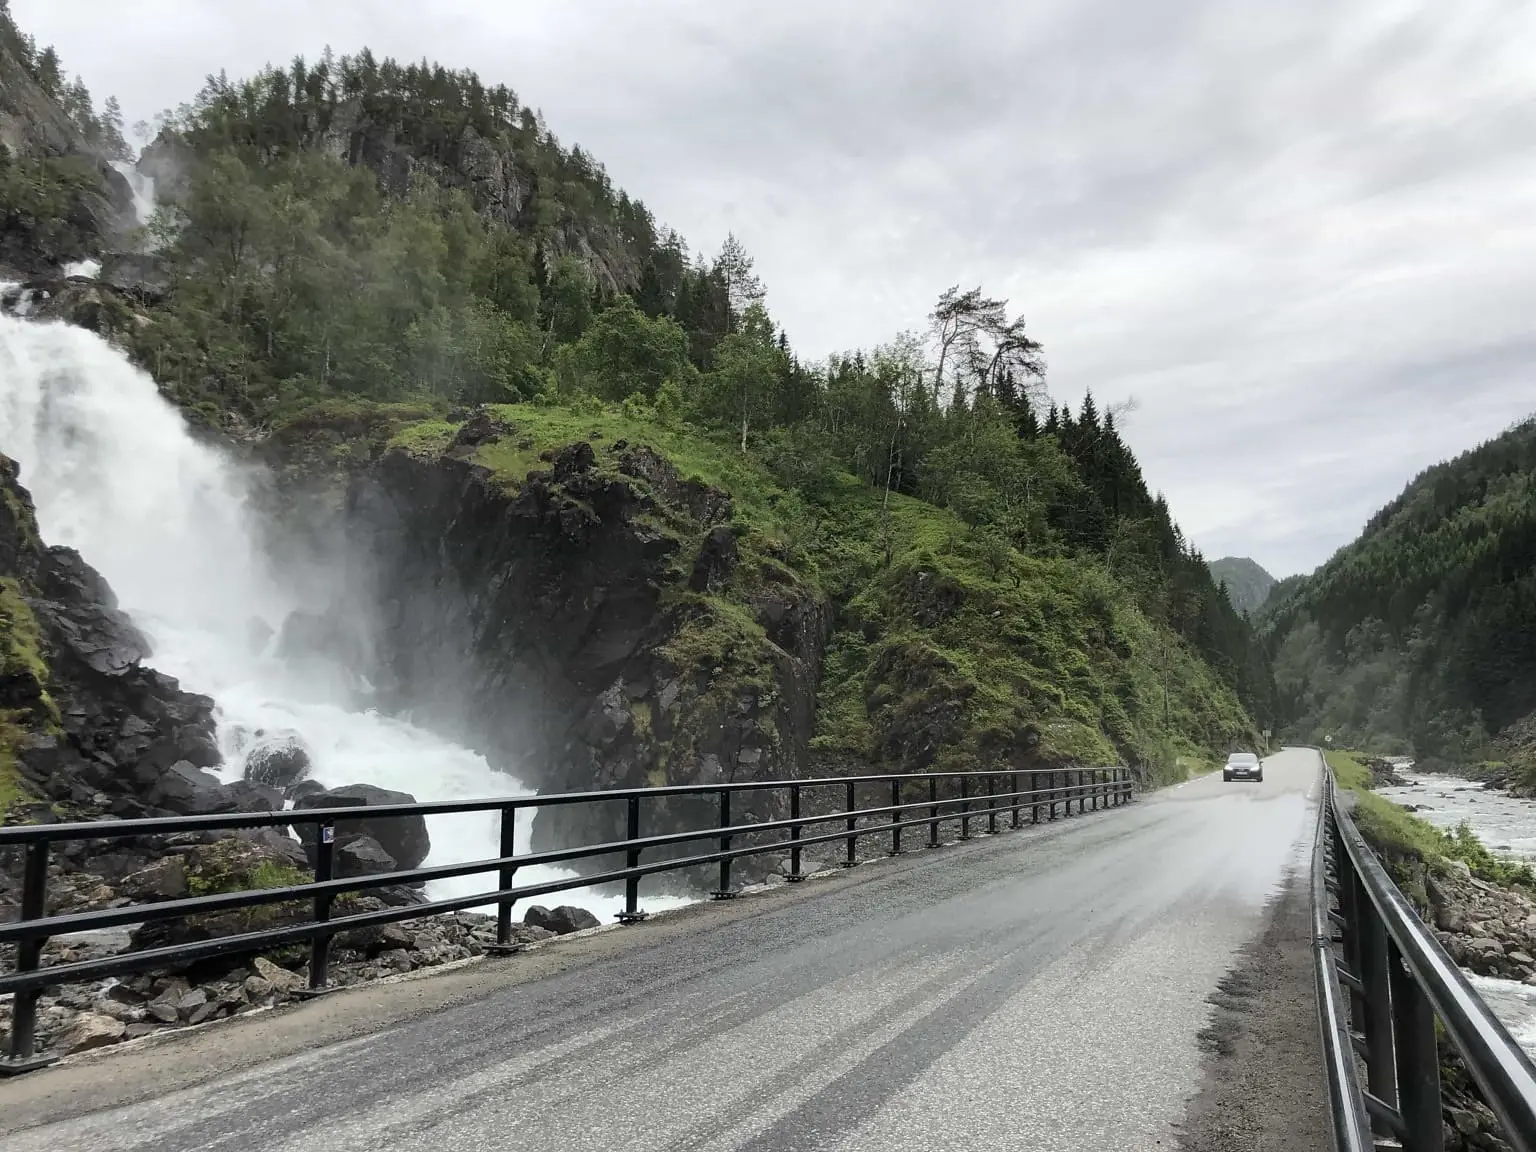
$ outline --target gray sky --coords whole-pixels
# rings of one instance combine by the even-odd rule
[[[1056,397],[1138,401],[1126,432],[1148,475],[1206,555],[1250,554],[1279,576],[1318,565],[1421,468],[1496,434],[1536,408],[1530,363],[1536,340],[1536,7],[1527,0],[848,0],[841,1],[570,0],[262,0],[11,0],[15,17],[83,77],[98,99],[116,93],[130,122],[190,98],[208,72],[241,74],[323,48],[438,60],[512,86],[567,144],[580,143],[663,221],[709,252],[733,229],[755,257],[773,309],[804,356],[874,344],[921,323],[935,296],[953,282],[1012,298],[1046,348]]]

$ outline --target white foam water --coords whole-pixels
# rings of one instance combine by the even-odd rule
[[[74,547],[107,578],[123,607],[154,644],[153,666],[215,700],[225,779],[238,778],[247,744],[256,730],[295,731],[313,753],[312,776],[326,787],[363,782],[408,792],[425,801],[528,795],[529,790],[467,748],[404,720],[357,707],[343,688],[339,669],[311,664],[301,669],[273,654],[273,643],[252,644],[253,617],[275,630],[296,609],[322,611],[327,602],[315,593],[339,577],[324,570],[276,573],[262,550],[250,503],[251,476],[228,455],[193,438],[180,414],[160,396],[153,381],[97,335],[56,322],[39,323],[0,313],[0,449],[18,461],[46,541]],[[498,855],[498,815],[490,812],[429,817],[432,846],[428,866],[466,862]],[[578,889],[539,902],[583,906],[607,921],[617,916],[620,899]],[[495,889],[494,872],[429,884],[432,898],[451,898]],[[537,884],[574,875],[559,868],[523,868],[517,881]],[[528,815],[517,828],[517,851],[528,851]],[[688,902],[680,899],[646,898],[649,911]]]
[[[126,179],[131,190],[135,217],[139,226],[147,229],[153,219],[157,206],[154,179],[140,172],[134,164],[126,160],[111,161],[111,166]],[[147,232],[141,246],[147,251],[151,251],[157,246],[154,237]]]

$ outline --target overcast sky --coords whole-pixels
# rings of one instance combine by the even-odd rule
[[[712,254],[732,229],[755,257],[773,310],[805,357],[874,343],[922,322],[937,293],[954,282],[1011,298],[1045,346],[1054,396],[1138,402],[1125,430],[1149,477],[1206,555],[1250,554],[1279,576],[1317,566],[1421,468],[1496,434],[1536,406],[1536,6],[1528,0],[910,0],[515,0],[11,0],[18,23],[57,49],[99,99],[116,93],[130,123],[188,99],[211,71],[238,75],[323,48],[438,60],[512,86],[566,144],[580,143],[663,221]]]

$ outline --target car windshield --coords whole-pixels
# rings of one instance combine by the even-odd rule
[[[1234,753],[1229,756],[1228,764],[1253,764],[1258,762],[1258,756],[1248,753]]]

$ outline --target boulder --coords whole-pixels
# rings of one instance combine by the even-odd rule
[[[403,869],[418,868],[429,854],[431,845],[424,816],[407,816],[337,821],[336,829],[338,845],[353,837],[370,837]],[[364,784],[356,784],[309,794],[296,798],[294,808],[300,810],[415,803],[415,798],[409,794]],[[294,826],[306,848],[316,844],[316,827],[313,823]]]
[[[396,861],[376,840],[368,836],[356,836],[348,839],[336,849],[334,861],[336,875],[341,877],[358,876],[391,872],[397,869]]]
[[[277,789],[287,792],[308,776],[311,766],[311,755],[296,734],[285,733],[260,739],[246,754],[243,772],[244,779],[254,784]]]
[[[298,973],[286,969],[263,957],[257,956],[251,964],[256,975],[265,981],[278,994],[292,994],[306,985],[306,978]]]
[[[550,909],[535,905],[526,910],[523,923],[531,927],[544,929],[559,935],[569,934],[600,926],[600,920],[587,910],[571,906],[562,906]]]
[[[121,893],[136,900],[151,902],[184,898],[190,894],[190,890],[184,862],[179,856],[168,856],[124,878],[118,886]]]
[[[238,812],[273,812],[283,810],[284,796],[280,790],[256,784],[246,780],[240,780],[223,786],[223,792],[233,806],[231,810]]]
[[[213,774],[195,766],[189,761],[181,760],[168,767],[151,788],[147,798],[149,803],[180,815],[201,815],[235,810],[236,801]]]
[[[57,1039],[56,1045],[67,1054],[73,1054],[111,1045],[121,1041],[124,1037],[126,1026],[123,1022],[112,1017],[96,1013],[81,1013]]]

